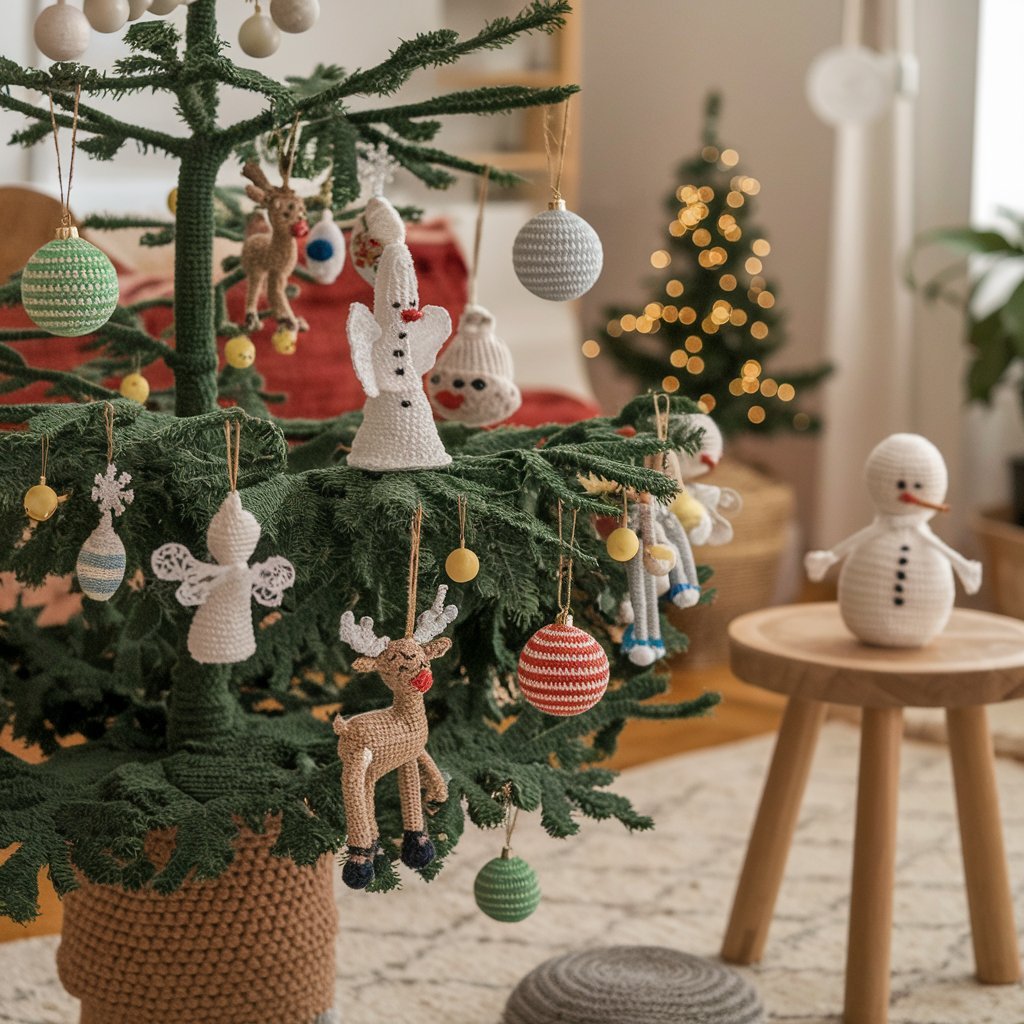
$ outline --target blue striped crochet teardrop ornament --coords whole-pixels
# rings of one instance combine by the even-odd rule
[[[126,551],[123,543],[113,529],[113,517],[122,515],[125,507],[134,500],[134,491],[128,487],[132,477],[126,472],[118,474],[116,465],[110,462],[104,474],[96,474],[91,496],[99,506],[101,513],[100,522],[83,544],[76,563],[76,571],[81,589],[86,596],[96,601],[107,601],[114,595],[123,580],[126,568]]]

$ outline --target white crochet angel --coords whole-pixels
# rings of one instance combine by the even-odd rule
[[[697,478],[714,469],[723,455],[724,443],[720,429],[710,417],[702,413],[687,415],[688,426],[703,430],[699,451],[692,454],[684,451],[669,453],[670,468],[682,483],[682,492],[671,507],[694,545],[721,545],[731,542],[734,529],[725,514],[735,515],[742,507],[742,499],[734,489],[695,482]]]
[[[354,438],[348,460],[349,466],[372,471],[389,471],[439,468],[452,462],[441,443],[421,378],[433,367],[438,353],[451,332],[451,320],[447,311],[437,306],[420,307],[417,280],[400,216],[388,200],[377,195],[369,200],[364,215],[374,237],[384,243],[376,274],[373,312],[357,301],[351,305],[346,328],[354,369],[367,397],[363,410],[364,418]]]
[[[260,540],[261,528],[256,518],[242,507],[238,491],[232,490],[212,518],[207,533],[207,547],[215,563],[198,561],[183,544],[166,543],[152,554],[152,568],[158,579],[181,582],[175,596],[182,606],[197,607],[188,635],[188,650],[194,660],[204,664],[230,664],[244,661],[255,653],[256,647],[251,608],[251,599],[268,608],[281,605],[284,592],[295,583],[295,569],[286,558],[275,556],[254,565],[248,564]]]

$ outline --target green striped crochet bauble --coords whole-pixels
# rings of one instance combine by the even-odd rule
[[[30,259],[23,273],[21,282],[23,306],[27,314],[36,326],[57,336],[78,337],[94,332],[109,320],[117,305],[119,293],[116,271],[108,257],[90,242],[73,235],[66,238],[58,238],[43,245]]]
[[[536,874],[527,862],[517,856],[503,856],[494,859],[484,865],[475,879],[474,894],[479,909],[489,917],[497,921],[511,923],[523,920],[531,915],[538,907],[541,897],[541,892]]]

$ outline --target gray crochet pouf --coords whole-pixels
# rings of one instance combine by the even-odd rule
[[[652,946],[613,946],[583,950],[548,960],[530,972],[515,987],[505,1007],[502,1024],[764,1024],[764,1012],[756,992],[738,973],[719,963],[668,948]]]

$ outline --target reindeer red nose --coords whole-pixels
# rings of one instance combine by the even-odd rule
[[[401,318],[404,323],[410,323],[415,322],[421,319],[423,314],[419,309],[405,309],[401,311]]]
[[[304,238],[309,232],[308,222],[304,219],[296,222],[291,228],[291,232],[295,238]]]
[[[433,683],[432,673],[430,669],[426,668],[413,678],[409,680],[410,685],[421,693],[426,693],[431,687]]]

